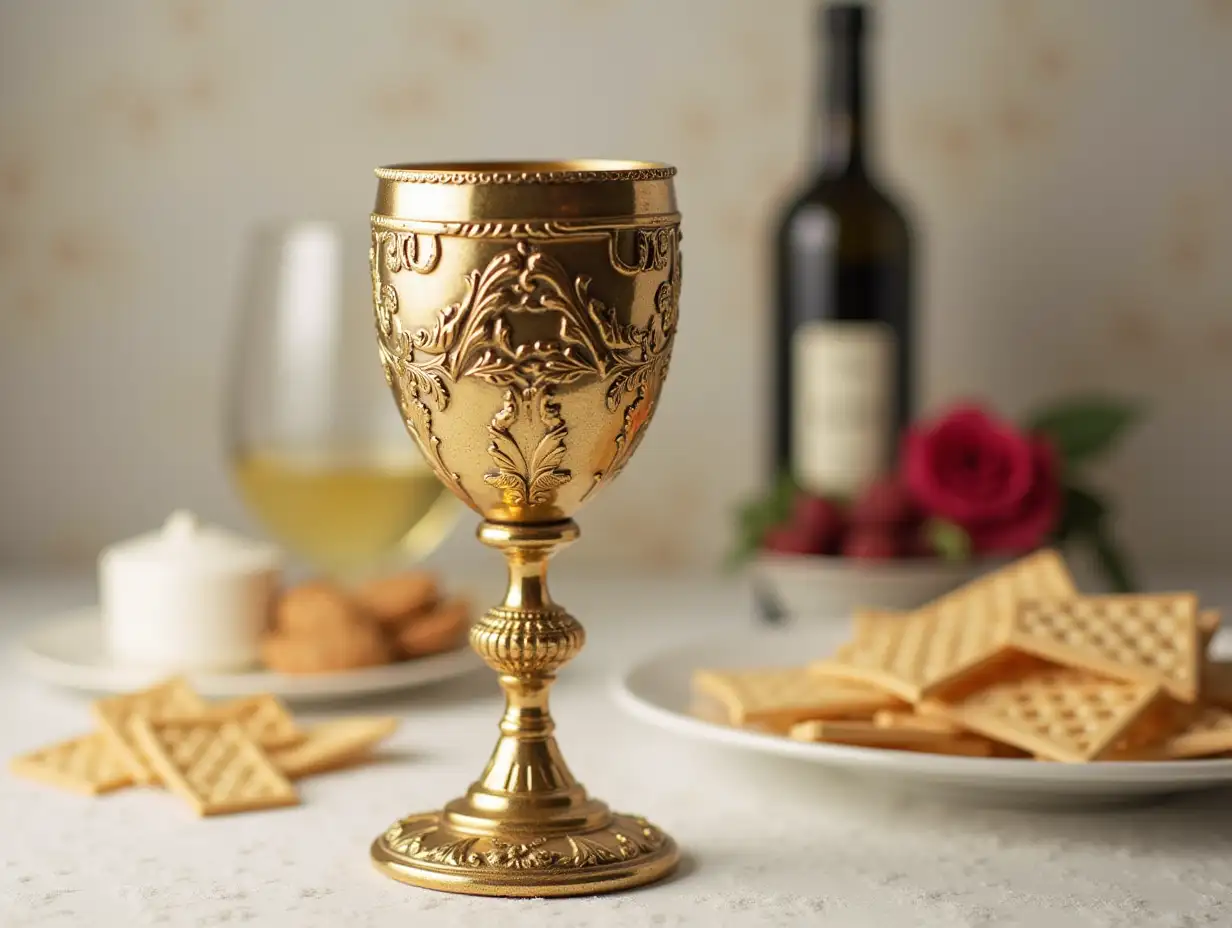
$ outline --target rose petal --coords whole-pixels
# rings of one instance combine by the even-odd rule
[[[962,406],[928,429],[916,427],[904,439],[904,479],[913,495],[925,510],[962,524],[991,521],[1007,517],[1017,510],[1032,485],[1032,455],[1029,441],[1012,427],[995,419],[976,406]]]
[[[1015,514],[1008,518],[967,527],[975,550],[982,553],[1019,553],[1031,550],[1039,546],[1056,525],[1061,509],[1061,495],[1055,451],[1047,440],[1037,438],[1031,444],[1034,483]]]

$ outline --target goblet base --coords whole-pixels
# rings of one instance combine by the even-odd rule
[[[541,834],[521,823],[516,830],[497,825],[479,832],[458,829],[448,822],[448,812],[432,812],[404,817],[373,843],[370,854],[377,869],[395,880],[430,889],[472,895],[516,897],[557,897],[599,894],[640,886],[666,877],[678,864],[679,852],[675,842],[641,817],[612,813],[601,827],[564,834],[548,825]]]

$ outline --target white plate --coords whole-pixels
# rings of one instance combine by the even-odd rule
[[[1145,798],[1232,784],[1232,758],[1159,762],[1049,763],[1023,759],[973,758],[792,741],[788,738],[742,730],[704,721],[689,714],[691,673],[697,668],[799,665],[802,655],[826,653],[837,644],[836,634],[785,630],[729,636],[724,640],[664,651],[636,663],[617,682],[617,698],[629,711],[647,721],[684,736],[747,751],[793,758],[868,779],[881,779],[894,786],[1001,805],[1030,806],[1088,806],[1128,802]]]
[[[184,674],[199,694],[208,697],[230,697],[269,692],[290,701],[307,702],[353,698],[406,689],[455,678],[483,665],[477,656],[469,647],[452,652],[404,662],[340,672],[297,676],[261,670],[235,673],[188,673]],[[165,672],[119,665],[110,661],[104,648],[100,614],[96,607],[44,620],[18,646],[18,658],[30,675],[56,685],[89,692],[116,693],[141,688],[167,676]]]

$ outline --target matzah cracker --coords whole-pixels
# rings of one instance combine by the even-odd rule
[[[139,717],[133,720],[131,730],[145,757],[167,787],[185,799],[203,816],[273,808],[299,804],[297,791],[255,741],[234,721],[203,720],[159,721]]]
[[[1160,688],[1154,683],[1128,682],[1095,678],[1084,671],[1065,668],[1047,668],[982,689],[953,704],[930,700],[923,709],[978,733],[1042,757],[1065,762],[1083,762],[1099,758],[1123,741],[1132,727],[1159,700]]]
[[[853,630],[852,643],[857,646],[864,641],[877,636],[882,628],[887,626],[892,627],[905,620],[910,613],[881,610],[861,609],[854,612],[852,619]]]
[[[271,759],[285,775],[293,779],[342,767],[364,760],[375,745],[389,736],[398,728],[399,720],[393,717],[353,717],[323,723],[310,727],[300,743],[270,752]]]
[[[182,677],[174,677],[144,690],[100,699],[91,704],[91,711],[101,732],[110,742],[128,767],[135,782],[145,784],[154,782],[154,777],[131,733],[131,722],[138,717],[157,719],[172,716],[191,716],[207,710],[207,706]]]
[[[695,691],[718,701],[726,708],[730,725],[756,724],[784,731],[796,722],[808,719],[833,719],[868,718],[879,709],[902,706],[900,700],[869,685],[830,679],[814,674],[806,668],[783,667],[737,671],[713,670],[697,670],[692,677]]]
[[[295,744],[303,739],[304,734],[281,701],[271,694],[260,694],[241,698],[210,707],[203,713],[206,717],[236,721],[244,731],[265,749],[275,749]]]
[[[876,713],[873,718],[874,725],[884,728],[898,730],[913,730],[948,735],[960,734],[965,731],[961,726],[945,718],[895,710],[883,710]]]
[[[1232,711],[1216,706],[1204,706],[1199,709],[1185,727],[1159,744],[1153,752],[1154,756],[1165,759],[1177,759],[1205,757],[1232,751]]]
[[[1044,550],[979,578],[893,623],[877,620],[862,624],[862,639],[844,653],[812,665],[820,673],[842,679],[867,683],[887,690],[912,703],[933,695],[998,661],[1007,650],[1005,640],[1018,603],[1026,599],[1077,596],[1073,580],[1057,552]]]
[[[815,721],[799,722],[791,727],[789,735],[794,741],[821,742],[863,747],[874,747],[945,754],[958,754],[972,756],[989,756],[992,752],[992,746],[985,739],[904,728],[893,729],[862,721]]]
[[[1126,680],[1157,683],[1178,700],[1191,703],[1198,697],[1200,652],[1196,616],[1196,597],[1191,593],[1078,597],[1059,600],[1046,599],[1021,603],[1014,615],[1008,640],[1013,648],[1063,665]]]
[[[1232,709],[1232,660],[1209,661],[1203,669],[1203,698],[1206,702],[1223,708]]]
[[[36,750],[10,760],[10,771],[23,777],[85,795],[98,795],[133,784],[131,767],[124,757],[103,734],[96,732]]]

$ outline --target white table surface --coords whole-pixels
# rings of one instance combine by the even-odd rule
[[[1209,793],[1148,807],[1095,813],[1035,813],[961,807],[827,778],[812,767],[686,742],[625,716],[610,696],[617,668],[651,647],[749,626],[748,598],[741,585],[699,577],[616,579],[562,566],[554,572],[556,595],[588,624],[588,649],[562,673],[553,700],[562,744],[573,769],[592,791],[621,809],[643,813],[674,835],[688,856],[678,875],[661,885],[619,895],[575,900],[495,900],[431,893],[385,880],[368,865],[369,841],[401,814],[434,807],[459,792],[478,774],[494,740],[500,703],[493,678],[484,674],[348,710],[398,713],[405,721],[381,763],[304,781],[302,807],[199,821],[171,795],[135,789],[89,800],[0,773],[0,926],[295,926],[299,928],[448,925],[553,926],[729,926],[825,925],[830,928],[1023,926],[1029,928],[1185,928],[1232,925],[1232,792]],[[44,687],[21,677],[6,651],[23,626],[59,609],[88,603],[94,591],[87,578],[0,575],[0,638],[6,646],[0,683],[0,754],[9,756],[87,729],[86,698]],[[1232,609],[1232,584],[1170,574],[1168,586],[1194,586],[1211,605]]]

